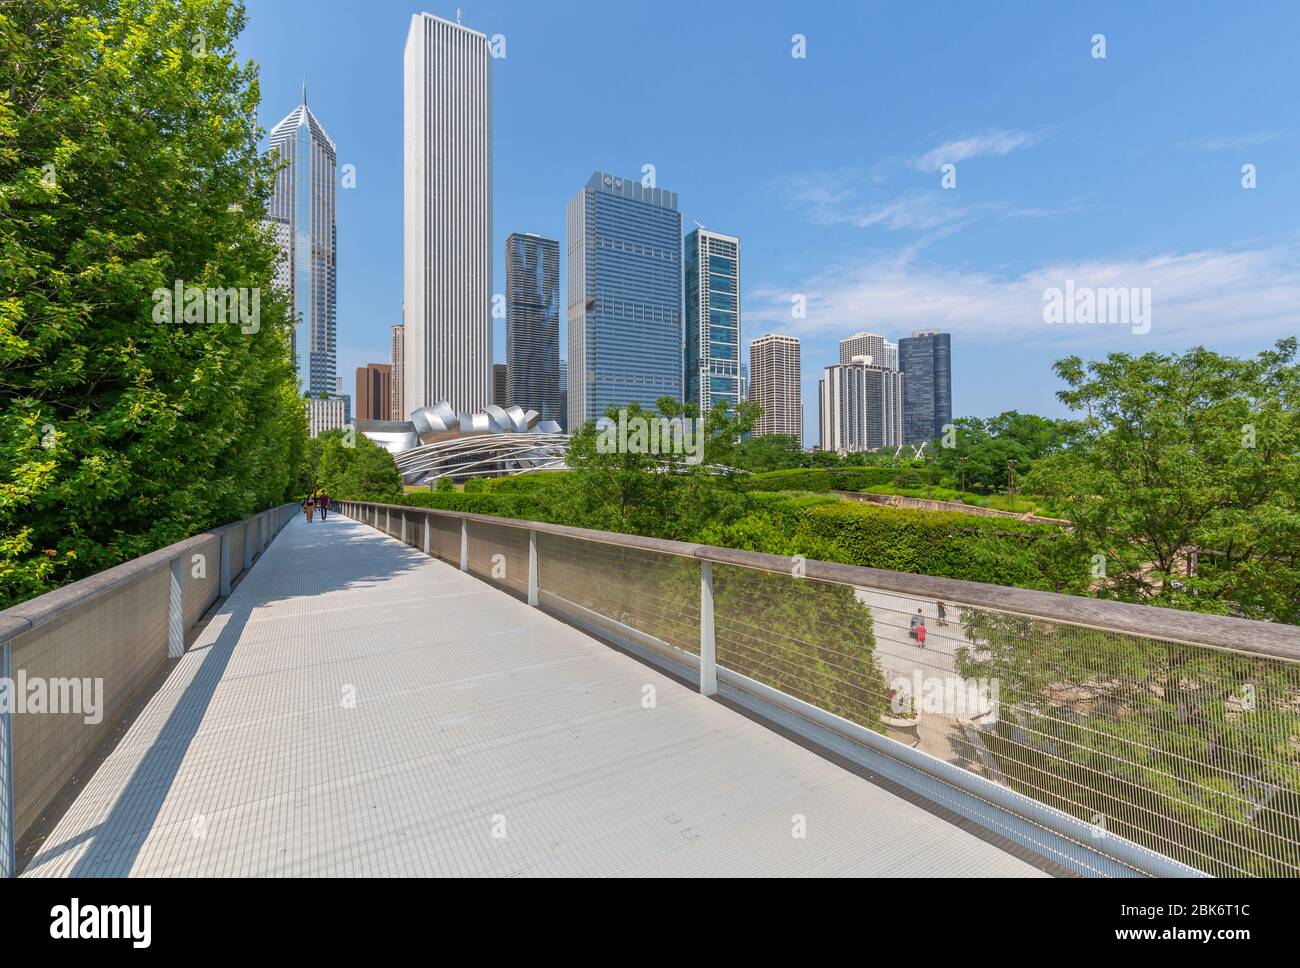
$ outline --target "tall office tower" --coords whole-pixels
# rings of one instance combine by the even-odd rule
[[[839,362],[843,364],[852,362],[856,357],[863,356],[870,357],[873,365],[880,366],[887,366],[886,340],[880,335],[867,332],[859,332],[848,338],[840,341],[839,346],[840,355]]]
[[[885,364],[888,369],[899,370],[899,348],[897,342],[890,342],[886,340],[884,343]]]
[[[388,420],[397,419],[392,410],[393,395],[391,389],[391,381],[392,369],[390,365],[372,363],[356,369],[356,407],[358,420]]]
[[[509,397],[508,370],[507,364],[493,364],[492,371],[492,393],[490,403],[500,407],[505,407],[511,404]]]
[[[945,425],[952,423],[951,381],[951,336],[936,330],[914,331],[912,338],[899,339],[900,370],[906,375],[904,404],[905,442],[916,445],[943,437]]]
[[[897,446],[903,442],[903,420],[904,378],[900,372],[872,362],[869,355],[859,355],[849,362],[826,366],[820,384],[821,446],[824,451],[857,452]]]
[[[755,426],[754,435],[791,435],[803,443],[803,416],[801,396],[801,350],[798,338],[776,334],[767,334],[751,342],[750,351],[750,389],[749,400],[760,405],[763,411]]]
[[[559,420],[559,242],[533,233],[512,233],[506,241],[506,353],[508,373],[507,394],[509,403],[537,411],[544,420]]]
[[[675,191],[644,187],[640,181],[596,172],[567,206],[568,314],[568,430],[575,433],[586,422],[603,416],[608,408],[623,408],[634,401],[651,408],[659,397],[682,398],[683,336],[682,327],[681,220]]]
[[[733,412],[741,401],[739,242],[737,238],[698,228],[687,235],[684,250],[686,316],[685,321],[685,400],[697,404],[701,417],[719,402],[727,402]]]
[[[304,83],[301,104],[271,129],[268,146],[287,163],[278,171],[268,207],[268,217],[284,257],[277,270],[276,281],[289,293],[291,311],[297,317],[292,344],[301,391],[312,396],[336,391],[336,147],[308,106]]]
[[[491,398],[491,195],[490,50],[486,35],[423,12],[411,18],[404,56],[404,357],[402,415],[445,399],[459,412],[479,411]]]
[[[567,374],[568,370],[567,361],[559,360],[559,415],[558,420],[562,430],[568,431],[568,407]]]
[[[409,412],[405,410],[404,385],[403,377],[404,369],[404,326],[400,324],[392,326],[391,335],[390,364],[390,399],[388,405],[390,416],[385,419],[402,420],[409,418]]]

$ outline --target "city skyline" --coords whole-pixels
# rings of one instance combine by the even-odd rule
[[[954,11],[952,29],[967,38],[969,50],[927,61],[910,40],[917,14],[896,10],[783,13],[760,3],[738,24],[720,10],[696,13],[701,39],[726,23],[732,43],[710,54],[709,71],[723,71],[743,57],[748,78],[713,150],[700,152],[700,127],[670,110],[689,88],[691,37],[681,50],[658,49],[634,30],[618,52],[590,51],[597,71],[662,61],[661,83],[644,94],[653,109],[628,117],[612,111],[614,91],[583,92],[605,119],[600,142],[564,140],[546,118],[527,113],[536,84],[551,85],[556,94],[576,90],[577,67],[550,55],[582,10],[546,12],[496,2],[466,11],[465,24],[509,42],[492,64],[498,173],[493,246],[521,224],[558,238],[574,180],[596,167],[635,176],[646,163],[680,194],[683,216],[747,239],[745,302],[748,332],[779,331],[800,335],[808,358],[802,394],[812,395],[820,365],[833,362],[836,341],[855,331],[943,328],[964,346],[954,373],[956,415],[991,415],[1007,408],[1063,416],[1051,363],[1074,352],[1096,359],[1111,351],[1180,350],[1201,341],[1221,351],[1248,351],[1296,328],[1286,323],[1297,289],[1294,231],[1282,215],[1300,194],[1285,172],[1296,134],[1276,127],[1268,79],[1284,77],[1285,63],[1228,15],[1192,10],[1177,18],[1104,4],[1092,11]],[[402,172],[393,145],[400,122],[400,72],[372,68],[390,58],[413,8],[378,5],[373,19],[338,30],[338,8],[255,3],[241,48],[262,62],[264,109],[295,92],[304,73],[323,93],[346,160],[357,163],[357,189],[341,193],[342,218],[358,224],[342,258],[343,341],[348,363],[381,358],[376,331],[401,308],[392,270],[393,178]],[[1145,337],[1124,328],[1043,326],[1042,291],[1090,273],[1099,281],[1152,286],[1156,324]],[[897,93],[865,135],[837,122],[846,84],[868,47],[870,80]],[[271,34],[301,20],[349,80],[343,89]],[[959,159],[956,189],[943,190],[935,163],[940,155]],[[1040,90],[1015,99],[994,96],[1032,70]],[[1189,70],[1222,43],[1234,60],[1207,72]],[[1152,111],[1186,88],[1197,112]],[[1107,59],[1091,58],[1088,40],[1100,28],[1111,40]],[[1258,189],[1243,190],[1239,168],[1248,161],[1259,168]],[[806,60],[791,58],[789,39],[797,31],[808,37]],[[793,320],[788,306],[795,295],[806,298],[806,314]],[[891,32],[904,41],[888,50],[872,38]],[[808,415],[805,441],[816,440],[815,414]],[[1231,64],[1248,62],[1249,82]],[[1097,153],[1108,138],[1119,150]],[[504,347],[502,320],[493,343]],[[1064,126],[1059,103],[1073,112]]]

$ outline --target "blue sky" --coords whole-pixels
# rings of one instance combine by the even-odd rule
[[[503,288],[503,242],[511,231],[534,231],[564,241],[564,204],[598,168],[635,177],[653,163],[659,186],[677,191],[687,231],[697,222],[742,239],[743,341],[773,330],[802,338],[806,438],[816,440],[816,380],[842,337],[865,328],[894,339],[931,326],[953,333],[954,415],[990,415],[1009,409],[1061,415],[1051,363],[1064,355],[1183,350],[1197,343],[1245,356],[1300,330],[1300,120],[1295,37],[1300,33],[1300,5],[1293,3],[924,3],[664,2],[649,4],[464,0],[463,23],[505,40],[505,57],[494,60],[494,289]],[[297,103],[304,78],[311,106],[338,145],[339,163],[356,165],[357,187],[339,192],[338,368],[350,393],[355,366],[388,359],[388,327],[399,319],[402,296],[402,51],[411,13],[422,10],[453,19],[454,2],[420,6],[392,0],[248,0],[249,21],[239,51],[261,64],[262,126],[268,129]],[[1133,325],[1046,325],[1044,291],[1076,286],[1151,289],[1150,332]],[[956,165],[956,188],[941,187],[944,163]],[[805,58],[791,57],[794,34],[806,37]],[[504,326],[496,323],[494,354],[504,357]],[[1094,34],[1105,35],[1105,59],[1093,58]],[[1241,187],[1246,164],[1255,165],[1255,189]],[[806,317],[792,318],[793,297],[806,300]]]

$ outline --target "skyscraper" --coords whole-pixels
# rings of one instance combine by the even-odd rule
[[[751,342],[750,355],[750,385],[749,400],[760,405],[763,411],[755,426],[754,435],[793,435],[802,445],[803,433],[801,390],[801,348],[798,338],[777,334],[767,334]]]
[[[567,361],[560,359],[559,364],[559,420],[562,430],[568,431],[568,410],[567,401],[568,393],[567,389],[568,385],[567,373],[568,369]]]
[[[887,366],[886,341],[882,335],[866,332],[860,332],[839,342],[839,362],[843,364],[852,362],[856,357],[863,356],[870,357],[873,365],[880,366]]]
[[[503,408],[511,404],[508,398],[508,364],[492,364],[492,394],[490,402],[495,405]]]
[[[391,409],[393,398],[391,390],[391,378],[392,370],[389,365],[372,363],[356,369],[356,415],[358,420],[385,420],[398,419]]]
[[[512,233],[506,241],[506,353],[508,373],[507,402],[538,412],[544,420],[559,420],[559,242],[533,233]]]
[[[915,445],[942,437],[944,426],[952,422],[951,381],[951,338],[949,334],[929,330],[914,332],[912,337],[899,339],[900,368],[905,375],[904,410],[904,434],[906,442]]]
[[[621,408],[635,401],[649,408],[663,395],[681,400],[683,358],[681,252],[681,222],[676,193],[598,171],[567,204],[568,309],[568,431],[573,432],[611,407]]]
[[[404,56],[404,396],[403,415],[445,399],[458,411],[478,411],[491,399],[491,197],[490,48],[486,35],[423,12],[411,18]]]
[[[905,379],[899,371],[871,362],[872,357],[866,354],[855,357],[850,361],[825,367],[819,386],[820,437],[822,451],[860,452],[885,447],[894,448],[903,442],[903,408]]]
[[[270,130],[269,148],[287,163],[277,172],[267,214],[284,257],[277,269],[276,281],[290,295],[290,308],[296,317],[293,349],[301,391],[312,396],[336,391],[336,146],[309,108],[304,83],[301,103]]]
[[[390,355],[390,398],[386,407],[390,416],[384,419],[402,420],[409,416],[409,412],[405,410],[405,400],[403,374],[404,370],[404,345],[405,341],[404,326],[399,324],[392,327]]]
[[[741,400],[739,239],[698,227],[686,236],[684,252],[686,317],[685,332],[685,400],[697,404],[701,417],[717,402],[727,402],[733,412]]]

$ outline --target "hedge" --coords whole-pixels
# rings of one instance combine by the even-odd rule
[[[865,467],[863,468],[825,469],[816,468],[780,470],[749,475],[742,480],[742,487],[748,491],[804,491],[822,493],[838,490],[860,490],[874,486],[889,485],[904,487],[926,486],[927,479],[925,471],[907,467]]]

